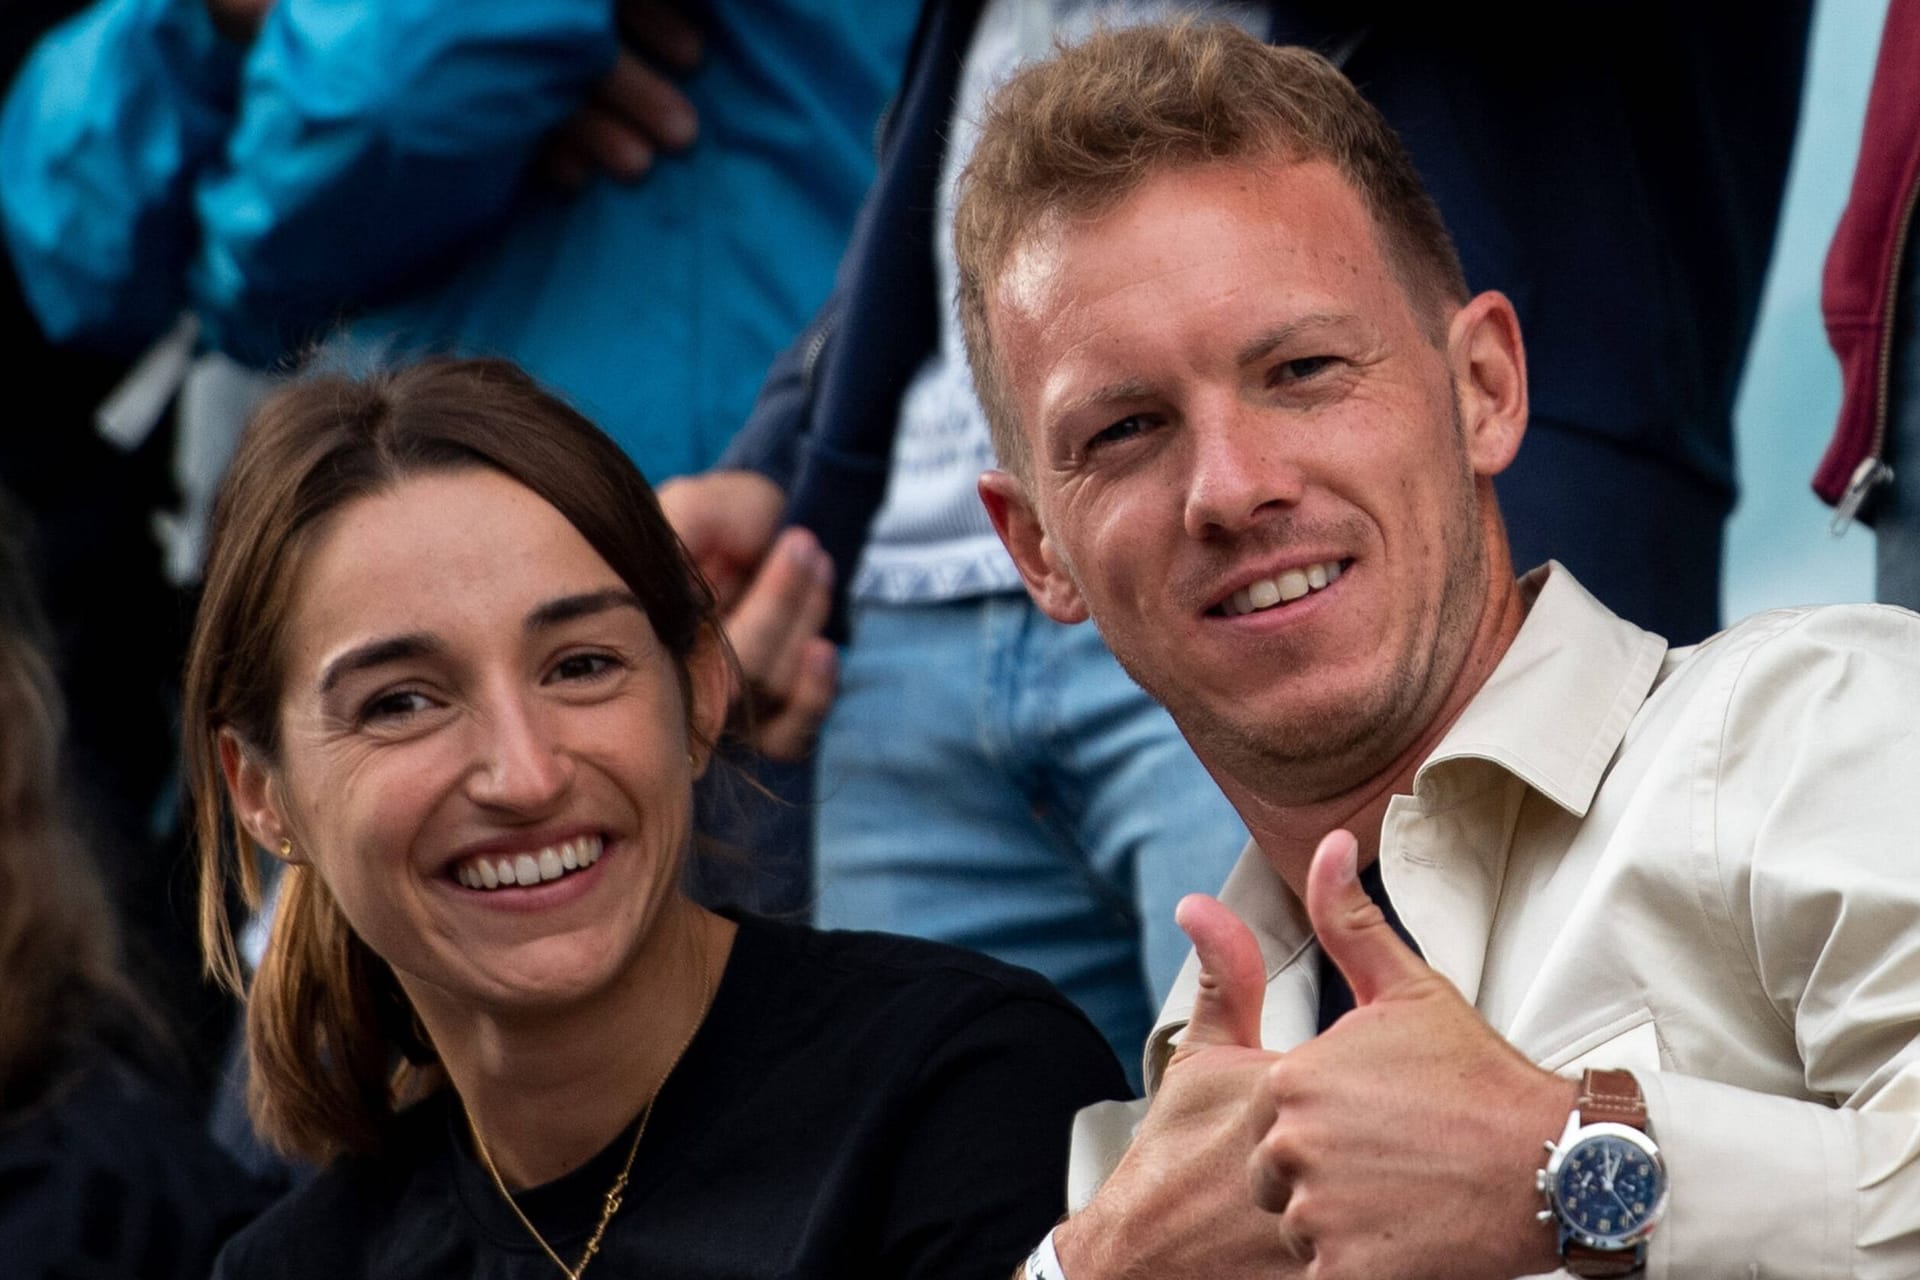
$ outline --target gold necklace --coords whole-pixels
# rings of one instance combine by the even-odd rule
[[[701,999],[699,1015],[676,1051],[642,1111],[633,1141],[621,1170],[605,1194],[602,1213],[578,1263],[571,1268],[564,1262],[522,1210],[505,1184],[463,1098],[461,1103],[476,1149],[496,1188],[527,1232],[568,1280],[578,1280],[597,1253],[612,1219],[619,1209],[639,1147],[658,1096],[703,1023],[712,994],[708,989],[710,978],[708,953],[704,947],[700,949],[700,985]]]

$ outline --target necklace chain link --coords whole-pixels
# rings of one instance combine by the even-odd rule
[[[534,1241],[568,1280],[578,1280],[597,1253],[611,1221],[621,1206],[628,1180],[657,1098],[688,1048],[702,1023],[711,1001],[709,959],[705,947],[700,950],[700,1006],[695,1021],[672,1058],[641,1113],[635,1135],[623,1166],[603,1198],[603,1210],[577,1264],[569,1267],[529,1219],[505,1184],[464,1100],[460,1103],[477,1151],[497,1190]]]

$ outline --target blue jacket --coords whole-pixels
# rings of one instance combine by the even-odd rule
[[[1518,310],[1528,348],[1533,416],[1565,430],[1603,437],[1698,477],[1732,504],[1731,408],[1764,277],[1797,113],[1808,13],[1806,2],[1753,7],[1732,23],[1712,7],[1641,2],[1557,7],[1498,5],[1412,17],[1388,5],[1371,25],[1355,26],[1357,5],[1273,4],[1274,39],[1349,52],[1342,66],[1401,135],[1455,237],[1471,287],[1506,291]],[[884,490],[899,398],[939,332],[931,243],[941,139],[981,0],[929,0],[874,181],[829,303],[774,365],[752,417],[721,463],[763,472],[789,491],[793,519],[819,532],[848,581]]]
[[[547,186],[527,169],[541,142],[610,66],[617,50],[613,0],[278,0],[246,51],[215,34],[200,0],[105,0],[45,39],[13,87],[0,120],[0,218],[27,298],[51,338],[128,351],[140,348],[191,306],[213,345],[253,364],[272,365],[350,320],[353,347],[449,348],[508,355],[578,402],[657,478],[708,465],[744,418],[766,364],[825,295],[854,210],[872,178],[871,125],[896,81],[912,15],[892,4],[717,1],[701,15],[708,55],[684,88],[701,114],[701,139],[634,186],[599,179],[575,197]]]

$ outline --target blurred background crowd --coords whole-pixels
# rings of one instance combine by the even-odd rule
[[[1682,642],[1765,606],[1880,598],[1920,606],[1899,452],[1913,347],[1904,241],[1915,186],[1920,4],[1849,0],[1753,7],[1570,6],[1548,18],[1498,4],[1444,28],[1386,5],[757,0],[0,0],[0,340],[15,393],[0,447],[0,1251],[85,1274],[202,1275],[213,1248],[294,1175],[248,1137],[231,1002],[202,979],[178,765],[178,682],[212,494],[251,406],[298,367],[365,369],[439,351],[510,357],[603,427],[664,493],[669,513],[726,601],[780,616],[734,620],[762,730],[761,792],[706,804],[701,824],[757,857],[701,865],[701,897],[828,925],[919,932],[1039,969],[1092,1016],[1128,1071],[1186,946],[1170,922],[1179,895],[1217,886],[1245,834],[1166,722],[1083,628],[1058,630],[1031,612],[972,495],[991,459],[952,317],[944,225],[977,103],[1013,68],[1096,24],[1200,11],[1329,54],[1400,130],[1459,242],[1470,285],[1514,296],[1533,362],[1535,422],[1521,468],[1501,482],[1520,566],[1559,557],[1619,613]],[[1145,794],[1162,821],[1117,819],[1114,799]]]

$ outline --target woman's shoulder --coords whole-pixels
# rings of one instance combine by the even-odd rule
[[[871,1063],[877,1056],[904,1064],[987,1044],[999,1058],[1054,1061],[1104,1095],[1110,1080],[1124,1083],[1102,1036],[1086,1016],[1041,975],[958,947],[885,933],[822,930],[763,919],[743,918],[728,979],[741,996],[733,1012],[753,1018],[764,1050],[777,1054],[784,1045],[818,1060],[843,1055]]]
[[[408,1194],[418,1179],[431,1175],[446,1145],[448,1095],[444,1091],[414,1105],[396,1117],[385,1147],[377,1155],[343,1155],[295,1186],[228,1243],[215,1268],[215,1280],[270,1276],[287,1280],[307,1276],[341,1280],[371,1273],[367,1256],[370,1243],[386,1236],[421,1198]]]
[[[1078,1010],[1042,975],[960,947],[889,933],[816,929],[808,926],[745,916],[740,920],[739,953],[744,964],[763,971],[759,976],[832,998],[852,1000],[939,998],[981,1008],[1009,1002],[1032,1001],[1078,1017]]]

